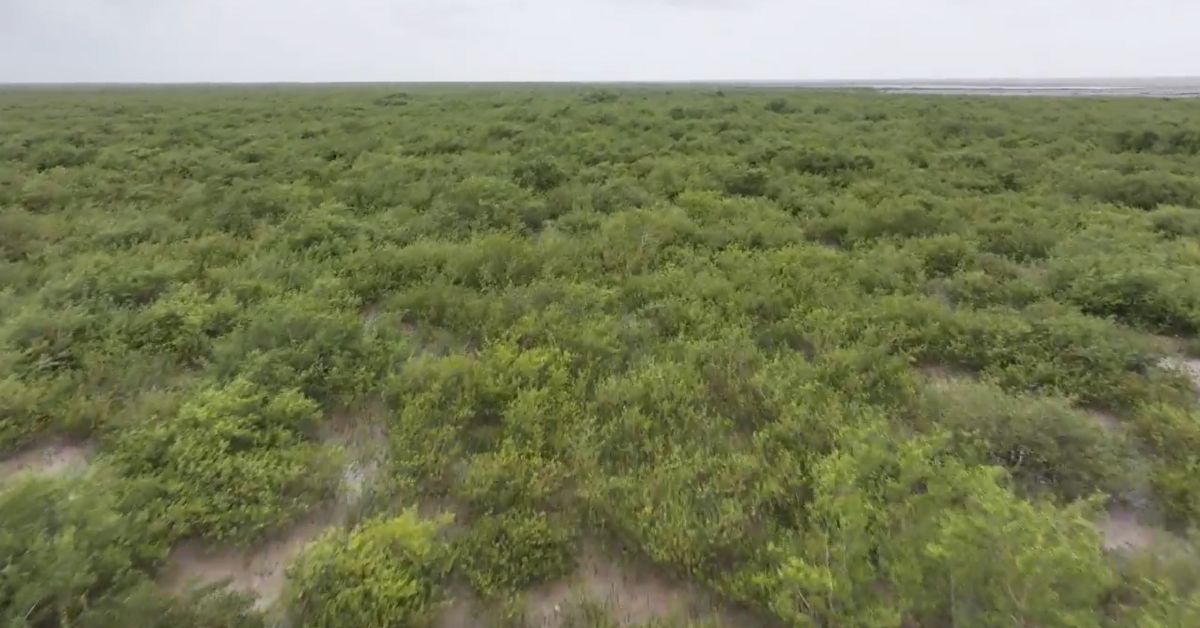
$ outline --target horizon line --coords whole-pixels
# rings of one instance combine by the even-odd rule
[[[871,78],[773,78],[769,79],[739,78],[707,79],[623,79],[475,80],[439,79],[431,80],[188,80],[40,81],[0,81],[0,86],[154,86],[275,85],[590,85],[642,85],[709,84],[757,85],[770,84],[793,85],[860,85],[869,86],[892,83],[909,84],[958,84],[974,82],[1013,83],[1074,83],[1086,81],[1120,82],[1125,81],[1163,81],[1200,80],[1200,74],[1194,75],[1090,75],[1047,77],[994,76],[988,77],[956,77],[934,78],[929,77]]]

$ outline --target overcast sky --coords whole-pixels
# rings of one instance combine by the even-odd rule
[[[1200,75],[1200,0],[310,0],[0,0],[0,82],[317,81],[703,80],[720,79],[791,80],[813,79],[1161,76]]]

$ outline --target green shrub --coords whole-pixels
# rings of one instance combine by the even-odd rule
[[[1152,470],[1151,480],[1168,517],[1175,522],[1187,525],[1196,525],[1200,520],[1200,486],[1195,481],[1200,468],[1200,411],[1182,409],[1162,404],[1158,404],[1141,409],[1135,417],[1135,433],[1150,445],[1158,458]]]
[[[907,238],[955,232],[958,228],[956,221],[937,206],[925,199],[902,197],[873,206],[860,202],[852,202],[840,208],[838,213],[823,221],[825,230],[843,231],[846,235],[838,240],[849,243],[869,241],[887,237]]]
[[[299,387],[306,395],[326,404],[338,398],[352,398],[361,393],[375,373],[381,355],[367,344],[362,323],[357,313],[328,307],[330,302],[315,295],[297,295],[263,303],[243,314],[249,318],[229,334],[214,343],[213,358],[215,371],[225,377],[242,376],[268,388],[277,389]]]
[[[0,452],[7,452],[26,444],[53,424],[53,414],[51,410],[51,403],[54,391],[53,387],[42,381],[27,383],[18,378],[11,376],[0,380]]]
[[[1023,308],[1047,297],[1045,287],[1035,279],[1019,271],[1015,273],[1008,272],[989,264],[987,270],[972,270],[958,273],[938,286],[953,303],[978,308],[1001,306]]]
[[[724,174],[723,187],[726,193],[735,196],[762,196],[766,194],[769,177],[766,171],[753,167],[736,167]]]
[[[1118,564],[1120,581],[1109,597],[1108,606],[1113,625],[1150,626],[1188,626],[1200,621],[1200,553],[1194,545],[1194,534],[1190,541],[1175,539],[1160,540],[1153,551],[1137,553],[1126,557]]]
[[[200,536],[208,539],[248,541],[285,526],[321,500],[331,496],[338,480],[335,464],[311,441],[320,414],[315,403],[294,389],[275,392],[244,380],[237,380],[225,386],[203,389],[184,402],[177,415],[127,427],[119,436],[111,458],[123,476],[137,480],[145,493],[154,496],[146,507],[173,538]]]
[[[541,458],[535,454],[519,451],[517,447],[506,442],[498,452],[476,454],[472,458],[460,492],[477,511],[489,514],[501,513],[514,508],[528,508],[543,505],[565,488],[567,470],[558,462]]]
[[[982,225],[976,228],[982,250],[1004,256],[1019,262],[1025,262],[1044,259],[1049,255],[1060,236],[1046,225],[1024,224],[1013,222],[1001,222]]]
[[[1098,177],[1083,184],[1085,193],[1101,201],[1143,210],[1152,210],[1163,205],[1193,205],[1197,201],[1200,188],[1190,179],[1164,172],[1155,171],[1126,175],[1114,175]]]
[[[1098,258],[1078,258],[1052,263],[1049,280],[1051,288],[1060,300],[1077,304],[1085,313],[1101,316],[1111,316],[1129,325],[1160,333],[1194,334],[1200,327],[1200,287],[1192,282],[1190,269],[1179,269],[1136,262],[1120,256],[1112,255]]]
[[[784,114],[793,112],[794,110],[787,100],[783,98],[774,98],[768,102],[765,108],[768,111],[773,113]]]
[[[570,530],[543,513],[523,511],[512,511],[501,515],[488,515],[473,521],[470,535],[460,542],[457,551],[462,568],[475,589],[487,597],[516,592],[527,587],[567,575],[573,566],[573,538]]]
[[[474,175],[465,179],[434,199],[432,211],[438,220],[439,230],[462,233],[475,230],[494,229],[507,229],[516,231],[539,227],[544,220],[550,217],[544,201],[536,197],[528,190],[507,179]]]
[[[915,253],[921,258],[926,275],[933,277],[943,277],[952,275],[975,266],[978,252],[972,242],[963,236],[956,234],[950,234],[913,240],[911,246],[915,249]]]
[[[63,236],[61,223],[50,216],[37,215],[21,209],[12,209],[0,214],[0,260],[19,261],[35,256],[43,251],[50,241]]]
[[[1159,134],[1151,130],[1143,130],[1139,132],[1125,130],[1114,134],[1114,139],[1118,150],[1122,151],[1139,152],[1148,152],[1153,150],[1158,144],[1160,140]]]
[[[393,518],[371,520],[348,532],[339,530],[331,531],[310,545],[288,569],[287,605],[294,625],[301,627],[330,628],[350,625],[371,628],[425,625],[439,609],[444,596],[442,582],[451,564],[449,549],[437,538],[443,522],[423,521],[411,510]]]
[[[263,628],[263,618],[251,610],[251,599],[211,588],[188,592],[178,599],[168,596],[150,579],[169,549],[137,502],[128,500],[122,487],[97,476],[69,479],[26,477],[0,487],[0,561],[5,567],[0,579],[0,619],[7,627],[72,626],[87,628],[117,628],[127,626],[171,627],[175,626]]]
[[[132,319],[129,332],[132,345],[138,348],[169,354],[185,364],[193,364],[206,357],[211,349],[213,339],[228,331],[232,326],[238,311],[237,305],[231,297],[224,295],[215,299],[206,298],[193,285],[184,285],[159,299]]]
[[[1169,133],[1161,134],[1153,130],[1148,129],[1139,131],[1125,130],[1114,134],[1114,143],[1117,150],[1123,152],[1132,152],[1189,155],[1200,154],[1200,132],[1192,130],[1176,130]]]
[[[147,580],[147,575],[165,556],[167,548],[162,538],[152,534],[146,517],[137,515],[130,505],[122,503],[114,487],[81,480],[62,480],[28,477],[0,488],[0,565],[0,619],[9,626],[102,626],[112,598],[129,594]]]
[[[586,103],[596,104],[617,102],[620,98],[620,95],[614,92],[605,90],[594,90],[586,93],[582,96],[581,100]]]
[[[966,382],[944,382],[930,387],[923,399],[921,417],[929,426],[950,433],[952,446],[963,459],[1006,467],[1025,492],[1033,494],[1048,490],[1067,500],[1088,497],[1097,492],[1119,494],[1129,473],[1129,460],[1132,453],[1119,437],[1109,434],[1094,420],[1059,400],[1024,396],[1014,397],[989,384]]]
[[[1157,232],[1168,238],[1189,238],[1200,237],[1200,209],[1174,206],[1159,207],[1150,214],[1151,223]]]
[[[146,579],[126,592],[115,593],[97,602],[70,625],[86,628],[119,628],[127,626],[145,626],[149,628],[170,628],[180,626],[194,626],[198,628],[265,628],[268,624],[262,614],[253,608],[253,600],[249,595],[233,592],[219,586],[210,586],[188,591],[178,596],[166,596],[160,586]]]
[[[566,180],[566,175],[555,161],[547,158],[540,158],[525,162],[516,167],[514,171],[514,179],[523,186],[541,192],[546,192],[558,186]]]
[[[132,518],[154,548],[184,536],[252,543],[320,506],[337,489],[342,449],[315,439],[369,431],[387,439],[377,463],[387,495],[448,500],[466,516],[453,531],[464,568],[456,574],[515,608],[516,591],[568,571],[577,536],[585,527],[673,576],[698,582],[748,607],[766,625],[1194,625],[1195,590],[1184,567],[1129,568],[1137,552],[1102,553],[1088,523],[1092,492],[1110,492],[1139,505],[1147,483],[1171,531],[1196,524],[1195,393],[1187,377],[1160,364],[1170,344],[1198,353],[1196,120],[1193,106],[1180,100],[934,98],[762,88],[617,88],[524,86],[499,88],[423,87],[406,95],[384,88],[225,90],[0,90],[0,451],[35,458],[39,439],[98,440],[95,491],[109,491],[121,507],[96,507],[97,525]],[[205,590],[165,597],[153,581],[154,558],[117,586],[49,587],[71,611],[37,626],[260,626],[245,597]],[[305,621],[343,623],[333,597],[368,614],[399,608],[391,624],[419,623],[437,607],[440,574],[400,593],[386,563],[369,561],[375,577],[315,567],[323,607]],[[918,369],[933,367],[987,382],[927,391]],[[1077,407],[1119,415],[1122,436],[1103,433]],[[360,555],[345,532],[327,547],[329,556]],[[31,561],[51,572],[57,556],[41,551]],[[373,499],[364,511],[388,512],[387,499]]]
[[[1097,607],[1112,579],[1098,546],[1098,535],[1079,508],[1060,510],[1043,503],[1033,504],[1010,495],[993,469],[967,466],[941,456],[925,442],[898,443],[893,453],[883,441],[891,437],[866,433],[854,434],[842,450],[817,462],[807,528],[789,545],[773,549],[777,566],[750,578],[775,615],[794,625],[894,625],[906,623],[1005,626],[1013,622],[1046,625],[1091,625],[1098,621]]]
[[[853,172],[868,171],[875,167],[875,162],[870,156],[858,154],[854,155],[816,150],[805,151],[785,151],[774,157],[773,162],[786,170],[794,171],[823,176],[833,176]]]
[[[7,350],[13,352],[14,366],[18,372],[26,377],[42,376],[77,370],[82,364],[90,343],[95,338],[100,321],[98,316],[88,314],[75,307],[51,311],[41,308],[27,308],[19,314],[5,320],[0,328]]]
[[[397,92],[378,97],[374,102],[375,104],[382,107],[391,107],[404,106],[409,104],[409,95],[404,92]]]
[[[439,357],[423,356],[405,365],[400,377],[389,380],[387,393],[393,407],[400,407],[391,432],[391,443],[397,473],[403,478],[431,491],[446,485],[451,465],[462,456],[468,444],[466,436],[475,426],[493,424],[501,408],[499,401],[494,399],[484,370],[478,360],[462,355]]]

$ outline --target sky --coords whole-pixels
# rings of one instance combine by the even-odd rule
[[[1200,3],[1196,0],[315,0],[0,0],[0,82],[552,81],[783,80],[965,78],[1200,76]]]

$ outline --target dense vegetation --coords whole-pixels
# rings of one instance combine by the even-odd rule
[[[6,457],[59,439],[96,443],[96,459],[83,476],[0,478],[0,616],[6,626],[240,625],[397,626],[428,624],[465,588],[512,622],[522,593],[569,575],[585,542],[631,553],[672,577],[699,583],[768,626],[1200,626],[1200,557],[1187,533],[1200,522],[1200,401],[1186,373],[1173,365],[1200,347],[1200,107],[1196,102],[986,99],[715,89],[474,88],[243,89],[0,92],[0,450]],[[316,541],[295,561],[279,613],[262,615],[247,598],[212,586],[176,597],[155,584],[171,548],[184,541],[251,547],[338,499],[356,452],[327,438],[336,426],[359,421],[387,436],[352,518]],[[1131,510],[1161,531],[1158,546],[1105,550],[1106,510]],[[428,513],[430,503],[453,513],[453,523]],[[611,621],[592,608],[588,626]]]

